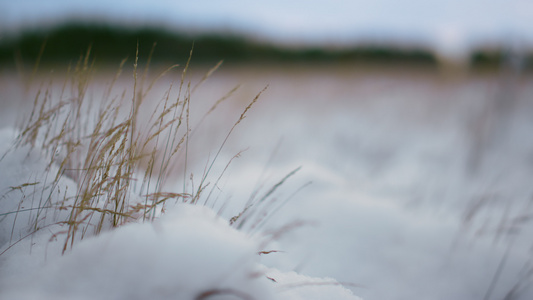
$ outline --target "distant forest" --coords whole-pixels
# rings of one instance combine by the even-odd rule
[[[71,23],[44,30],[34,29],[25,31],[15,36],[4,36],[0,41],[0,63],[4,66],[13,65],[17,62],[30,63],[36,60],[42,48],[41,63],[63,63],[76,60],[91,47],[91,56],[98,62],[116,62],[126,57],[134,58],[138,42],[140,57],[145,58],[157,42],[153,58],[154,62],[179,63],[188,58],[191,48],[194,44],[193,61],[209,63],[220,60],[235,62],[335,62],[360,61],[374,63],[404,63],[436,66],[438,61],[434,54],[424,49],[405,50],[400,48],[379,46],[362,46],[332,50],[325,48],[299,48],[291,49],[271,44],[254,42],[239,36],[218,34],[188,35],[157,28],[130,29],[107,25],[75,24]],[[503,52],[499,50],[479,51],[472,54],[470,62],[472,67],[499,66],[504,58]],[[529,55],[526,66],[530,66],[531,57]]]

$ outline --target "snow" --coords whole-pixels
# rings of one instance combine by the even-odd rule
[[[13,243],[23,238],[32,232],[31,224],[36,218],[40,219],[38,226],[43,227],[51,226],[59,220],[63,220],[69,213],[63,211],[57,211],[44,209],[40,210],[35,208],[49,206],[53,203],[59,203],[76,191],[76,184],[68,178],[61,178],[57,186],[52,190],[43,188],[54,179],[46,174],[56,174],[57,166],[53,165],[49,168],[37,151],[32,151],[28,147],[16,148],[13,145],[18,132],[11,128],[2,128],[0,132],[1,145],[0,150],[2,154],[0,164],[2,170],[0,190],[2,194],[0,204],[1,213],[14,212],[20,210],[24,212],[16,214],[3,215],[0,222],[0,247]]]
[[[232,229],[207,208],[198,206],[175,207],[175,211],[166,215],[152,224],[130,224],[87,240],[77,246],[74,251],[62,257],[47,260],[46,266],[35,274],[35,279],[30,279],[34,288],[28,293],[44,296],[48,299],[66,298],[92,299],[99,298],[122,299],[144,299],[148,298],[167,299],[194,299],[203,292],[215,289],[229,289],[267,299],[272,298],[268,291],[258,278],[255,249],[253,244],[240,233]],[[16,289],[13,295],[8,294],[9,297],[26,297],[27,289]]]
[[[57,222],[64,220],[69,216],[57,212],[52,216],[40,216],[43,220],[38,224],[42,229],[33,234],[33,211],[3,216],[0,223],[0,299],[203,299],[228,296],[224,299],[325,299],[332,297],[339,299],[360,299],[332,279],[319,279],[266,268],[259,263],[259,241],[229,226],[228,222],[206,206],[182,204],[174,207],[152,223],[135,222],[79,241],[73,249],[61,255],[65,227]],[[28,206],[26,199],[36,200],[43,186],[47,172],[46,165],[35,152],[28,149],[13,150],[10,146],[18,131],[5,127],[0,132],[0,139],[3,153],[7,153],[0,162],[0,190],[7,191],[0,202],[2,213],[11,212],[26,207],[38,207],[33,202]],[[63,177],[56,188],[60,189],[70,187],[70,191],[76,191],[75,183]],[[29,188],[12,189],[28,179],[37,183]],[[51,203],[63,200],[52,193]],[[22,207],[18,207],[21,196],[13,192],[20,192],[23,196]],[[324,288],[317,286],[324,283],[333,284]],[[302,285],[293,287],[287,285],[295,283]]]
[[[232,163],[218,184],[207,207],[182,204],[167,207],[167,212],[152,223],[133,222],[79,241],[62,256],[64,227],[52,224],[65,216],[51,214],[41,221],[44,229],[14,245],[9,246],[32,231],[27,225],[36,217],[35,211],[8,215],[0,219],[0,278],[0,299],[24,298],[55,299],[170,297],[193,299],[200,294],[239,299],[245,294],[254,299],[455,299],[531,299],[532,234],[531,227],[532,164],[533,142],[528,138],[532,129],[531,78],[523,76],[523,82],[504,93],[499,78],[474,76],[462,82],[441,82],[441,77],[425,73],[418,74],[365,72],[312,66],[301,70],[257,69],[231,70],[215,77],[195,94],[195,99],[216,99],[238,83],[244,83],[234,107],[221,105],[219,117],[205,121],[206,130],[195,131],[197,145],[191,142],[189,171],[200,175],[207,165],[203,158],[210,156],[249,100],[269,82],[270,87],[234,134],[214,166],[213,171],[224,169],[231,157],[248,145],[250,149]],[[23,148],[9,152],[0,162],[1,212],[17,210],[20,199],[37,207],[48,168],[38,152]],[[299,165],[300,170],[286,181],[264,202],[250,210],[247,223],[229,225],[229,220],[243,210],[250,195],[259,187],[258,199]],[[60,201],[76,191],[76,184],[65,176],[53,192],[53,201]],[[0,132],[0,153],[8,151],[16,131],[5,127]],[[203,114],[198,102],[191,103],[191,120]],[[168,180],[168,188],[182,189],[183,181]],[[20,189],[13,187],[36,182]]]
[[[298,70],[258,71],[258,78],[247,78],[246,84],[260,88],[262,81],[271,83],[256,114],[249,115],[246,132],[240,137],[254,146],[243,157],[254,158],[237,166],[224,190],[233,192],[232,200],[246,197],[243,187],[254,187],[257,180],[248,174],[261,174],[261,166],[268,165],[266,186],[275,183],[298,165],[303,167],[275,196],[281,207],[260,230],[274,230],[283,224],[299,222],[303,224],[285,233],[268,248],[284,250],[261,259],[266,265],[311,276],[331,277],[341,282],[354,283],[362,287],[347,286],[364,299],[478,299],[502,299],[515,289],[520,291],[513,296],[519,299],[530,299],[533,292],[531,288],[531,223],[526,220],[531,212],[531,156],[533,145],[529,135],[533,128],[530,77],[524,76],[521,84],[506,86],[507,77],[473,77],[449,83],[436,75],[375,72],[354,68],[303,67]],[[220,81],[231,85],[231,72],[220,77]],[[310,180],[311,185],[291,195]],[[280,136],[284,136],[281,145],[275,148]],[[268,158],[276,150],[275,160]]]

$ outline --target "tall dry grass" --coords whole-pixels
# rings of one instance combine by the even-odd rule
[[[155,48],[155,43],[142,69],[140,65],[140,57],[138,49],[133,62],[131,85],[120,93],[116,93],[115,87],[127,64],[127,59],[121,60],[115,75],[97,98],[88,92],[95,76],[95,66],[90,47],[75,64],[68,67],[59,95],[52,92],[54,84],[53,80],[40,85],[33,98],[33,108],[23,123],[19,127],[20,132],[13,149],[37,149],[47,162],[49,170],[41,183],[44,187],[38,204],[33,210],[32,233],[39,231],[51,223],[65,225],[63,254],[86,235],[96,235],[103,231],[133,221],[151,221],[164,211],[168,201],[207,205],[217,185],[227,168],[217,175],[214,184],[210,183],[215,162],[235,129],[245,119],[248,112],[257,101],[264,89],[246,106],[215,151],[215,155],[206,159],[206,167],[197,186],[187,184],[189,141],[194,132],[190,117],[191,95],[221,66],[222,61],[215,65],[194,86],[188,78],[189,67],[193,50],[184,66],[172,65],[150,80],[149,71],[151,59]],[[151,92],[158,81],[172,75],[180,68],[181,74],[178,81],[172,82],[155,106]],[[60,200],[53,192],[64,177],[76,182],[77,189],[72,197],[66,195]],[[183,188],[178,191],[164,190],[168,179],[174,172],[183,172]],[[229,98],[239,88],[236,87],[217,101],[205,113],[199,123],[211,115],[222,102]],[[51,221],[46,219],[49,211],[68,211],[66,218]],[[28,86],[34,83],[38,62],[28,82]],[[146,122],[139,122],[141,113],[150,116]],[[17,188],[21,189],[32,183],[24,183]],[[151,114],[147,114],[146,109],[152,107]],[[238,152],[227,164],[240,155]]]

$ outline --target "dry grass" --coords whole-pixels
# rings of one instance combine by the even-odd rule
[[[189,188],[187,184],[189,140],[194,132],[191,125],[190,112],[191,95],[222,65],[221,61],[193,86],[187,77],[193,50],[182,71],[179,82],[170,84],[164,95],[155,106],[146,124],[139,121],[139,114],[147,115],[145,102],[154,102],[150,93],[158,80],[167,76],[180,66],[175,64],[163,71],[148,83],[150,62],[155,48],[155,43],[143,70],[139,67],[139,51],[133,61],[133,78],[130,89],[117,94],[115,86],[127,63],[126,58],[121,62],[115,75],[98,99],[88,92],[95,73],[94,61],[89,48],[74,66],[69,67],[58,98],[52,91],[54,80],[41,84],[34,97],[32,110],[24,123],[20,125],[20,132],[13,150],[19,148],[39,149],[48,163],[48,169],[37,207],[30,209],[35,212],[32,225],[33,233],[45,227],[46,211],[69,211],[68,218],[56,220],[52,223],[66,225],[63,253],[87,235],[95,235],[106,229],[120,226],[131,221],[152,221],[163,211],[168,200],[197,204],[210,184],[209,179],[215,162],[235,128],[239,125],[264,90],[257,95],[244,110],[228,132],[213,158],[208,159],[205,170],[200,179],[198,186]],[[68,178],[76,182],[77,190],[74,197],[67,197],[55,202],[52,195],[62,178]],[[176,166],[183,168],[183,190],[166,192],[164,188],[169,174],[177,172]],[[236,91],[236,87],[217,101],[204,115],[200,123]],[[223,170],[202,203],[206,206],[213,191],[226,169]],[[33,184],[26,183],[11,189],[22,191]],[[38,62],[27,84],[31,85],[35,78]],[[24,210],[20,206],[17,211],[7,213],[18,214]],[[57,172],[51,173],[52,166],[57,166]]]
[[[242,151],[234,155],[216,175],[214,166],[233,132],[242,122],[267,87],[260,91],[243,110],[226,134],[212,157],[207,157],[204,171],[196,187],[188,169],[189,143],[199,125],[238,90],[239,85],[232,89],[209,108],[193,128],[190,117],[191,95],[222,65],[221,61],[211,69],[194,86],[187,78],[192,51],[184,67],[172,65],[149,81],[148,71],[155,44],[142,71],[139,65],[138,49],[134,60],[131,86],[117,94],[115,87],[127,64],[127,58],[121,61],[114,76],[96,100],[89,92],[96,71],[90,48],[67,72],[58,97],[53,93],[54,80],[40,85],[33,98],[33,108],[25,122],[19,126],[20,133],[12,150],[29,149],[43,155],[47,165],[47,173],[42,181],[25,183],[11,187],[9,192],[19,191],[23,196],[17,210],[0,214],[0,216],[15,214],[13,229],[19,213],[33,212],[32,231],[13,242],[13,231],[9,243],[0,256],[23,240],[31,237],[39,231],[58,224],[64,229],[52,234],[51,241],[63,238],[62,253],[68,252],[78,241],[130,222],[151,222],[164,212],[168,201],[215,206],[217,199],[211,198],[232,161],[241,155]],[[263,185],[257,186],[243,210],[229,221],[230,225],[253,234],[279,209],[295,195],[281,201],[272,196],[281,186],[301,169],[297,167],[258,197]],[[172,73],[182,67],[180,80],[170,85],[151,112],[147,114],[146,107],[154,107],[154,99],[150,93],[158,81]],[[260,250],[286,233],[310,223],[297,221],[265,233]],[[198,294],[195,299],[206,299],[218,296],[230,296],[241,299],[253,299],[250,295],[234,289],[214,288]],[[166,191],[167,181],[177,171],[183,175],[183,188],[178,191]],[[63,178],[74,181],[77,191],[69,194],[63,189],[63,197],[57,197]],[[22,206],[27,188],[34,188],[33,197],[39,201],[28,209]],[[306,283],[283,286],[284,290],[309,285],[339,285],[332,282]],[[38,66],[38,61],[26,86],[31,87],[35,79]],[[277,249],[256,252],[260,255],[282,252]],[[149,120],[139,122],[141,112]],[[51,212],[60,219],[49,220]],[[68,212],[61,216],[55,212]],[[273,278],[260,274],[275,282]]]

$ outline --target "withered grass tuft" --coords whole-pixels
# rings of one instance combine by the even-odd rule
[[[194,133],[190,120],[191,94],[221,66],[222,62],[217,63],[197,84],[192,85],[187,76],[193,50],[184,66],[172,65],[149,81],[148,71],[155,47],[155,43],[142,71],[139,65],[139,47],[134,60],[131,87],[117,94],[114,89],[127,63],[127,59],[122,60],[115,75],[97,97],[88,92],[95,74],[95,69],[90,47],[74,66],[69,66],[58,97],[52,91],[54,83],[41,84],[33,99],[33,109],[21,127],[13,149],[38,149],[47,161],[48,171],[42,183],[44,187],[37,207],[33,208],[32,233],[53,224],[65,226],[63,253],[73,247],[75,243],[88,235],[97,235],[103,230],[119,226],[132,221],[152,221],[164,210],[167,200],[180,201],[194,204],[199,203],[201,197],[204,205],[208,202],[212,189],[207,196],[202,196],[209,185],[208,178],[214,165],[232,132],[241,122],[264,90],[257,95],[243,111],[228,132],[213,158],[208,160],[198,186],[187,189],[187,162],[190,136]],[[178,68],[182,68],[181,77],[177,84],[170,85],[151,113],[146,113],[145,102],[155,103],[150,93],[157,82]],[[184,182],[182,191],[164,191],[167,179],[177,166],[183,167]],[[68,178],[76,182],[77,190],[72,197],[66,195],[59,201],[54,193],[62,178]],[[236,91],[237,86],[207,110],[200,123]],[[46,219],[49,211],[68,211],[68,218],[51,221]],[[143,116],[149,116],[147,123],[139,121],[141,110]],[[20,213],[24,209],[20,206],[18,211],[8,213]],[[30,81],[35,80],[35,69]],[[209,188],[215,189],[216,183]]]

